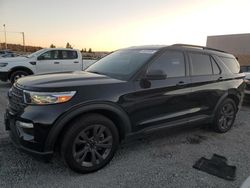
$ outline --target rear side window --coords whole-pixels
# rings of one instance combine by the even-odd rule
[[[235,58],[221,57],[220,58],[227,67],[232,73],[239,73],[240,71],[240,66],[238,62]]]
[[[201,75],[212,75],[213,73],[212,67],[210,58],[211,59],[209,55],[194,53],[189,53],[189,55],[191,59],[191,65],[192,75],[196,76]]]
[[[75,51],[65,50],[63,51],[62,52],[62,59],[77,59],[78,57],[77,52]]]
[[[184,56],[182,52],[172,51],[167,51],[158,58],[149,68],[149,70],[163,70],[167,76],[168,77],[184,77],[185,75],[185,65]]]

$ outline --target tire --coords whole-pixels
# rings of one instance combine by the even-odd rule
[[[224,100],[217,110],[214,121],[213,126],[214,130],[219,133],[224,133],[230,130],[232,127],[234,123],[236,117],[237,111],[237,109],[235,101],[229,98],[228,98]]]
[[[61,147],[61,151],[62,157],[65,163],[74,171],[80,173],[88,173],[96,171],[102,168],[108,164],[112,159],[118,147],[119,143],[119,136],[118,131],[116,127],[112,121],[104,116],[97,114],[88,114],[76,119],[72,124],[70,129],[66,131],[64,135]]]
[[[26,76],[30,75],[29,74],[28,72],[20,70],[16,71],[13,71],[15,72],[11,73],[10,77],[10,81],[12,85],[16,82],[14,81],[16,81],[20,78]]]

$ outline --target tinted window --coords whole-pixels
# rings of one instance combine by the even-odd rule
[[[209,55],[194,53],[190,53],[191,63],[192,76],[193,75],[212,75],[213,73],[211,64],[210,57]]]
[[[44,53],[41,55],[39,56],[43,59],[46,60],[59,59],[59,51],[55,50],[51,51],[49,51]]]
[[[213,69],[213,74],[220,74],[221,71],[220,70],[217,63],[215,61],[211,56],[212,67]]]
[[[109,55],[106,56],[95,63],[85,70],[85,71],[90,72],[92,72],[105,75],[123,80],[127,80],[128,79],[146,62],[152,57],[157,50],[133,50],[127,49],[129,50],[121,50],[114,52]]]
[[[238,62],[235,58],[221,57],[220,58],[231,72],[234,73],[239,73],[240,71],[240,66]]]
[[[62,59],[77,59],[78,56],[76,51],[72,51],[66,50],[68,51],[62,51]]]
[[[185,64],[184,57],[183,53],[175,51],[168,51],[160,56],[149,68],[149,70],[163,70],[167,76],[168,77],[181,77],[185,76]]]

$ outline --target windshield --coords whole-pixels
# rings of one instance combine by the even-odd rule
[[[38,56],[42,51],[43,53],[44,49],[40,49],[42,50],[39,50],[33,53],[28,55],[27,57],[30,58],[36,56]]]
[[[110,77],[112,77],[123,80],[128,80],[145,62],[151,58],[156,51],[157,50],[136,50],[132,49],[134,50],[121,50],[114,52],[98,61],[84,71],[100,74],[106,75]]]

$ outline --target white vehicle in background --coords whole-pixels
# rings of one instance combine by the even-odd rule
[[[43,74],[60,72],[79,71],[83,70],[89,66],[87,65],[94,63],[96,60],[89,60],[86,63],[82,58],[81,52],[79,50],[63,48],[45,48],[47,49],[42,49],[38,51],[27,56],[23,56],[8,58],[4,58],[0,59],[0,80],[5,81],[9,81],[13,84],[18,78],[30,75]]]

